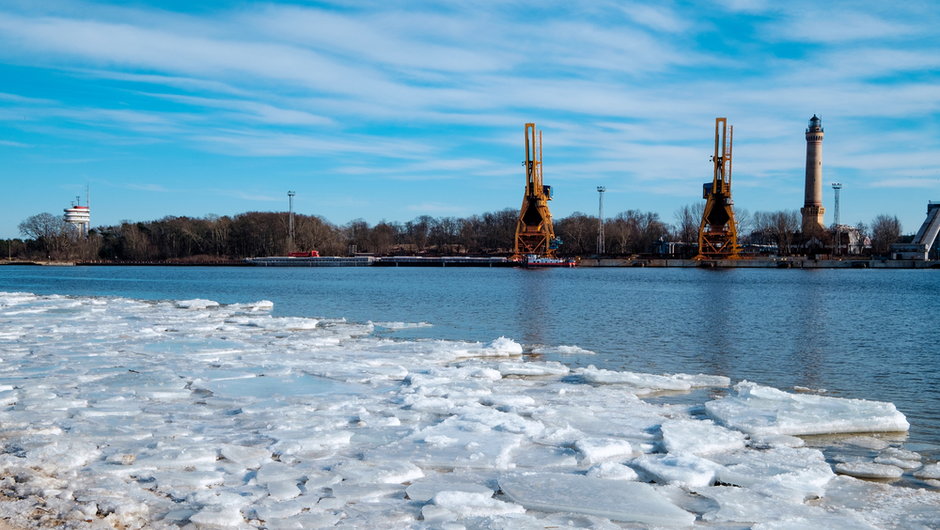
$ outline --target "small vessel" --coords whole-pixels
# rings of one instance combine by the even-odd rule
[[[523,256],[522,262],[522,266],[526,268],[560,267],[574,267],[577,265],[577,261],[572,258],[556,258],[540,256],[533,254],[527,254]]]

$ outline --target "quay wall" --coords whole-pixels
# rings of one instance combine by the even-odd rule
[[[705,260],[649,258],[590,258],[581,258],[579,267],[665,267],[688,268],[787,268],[807,269],[858,268],[885,269],[909,269],[940,268],[940,260],[890,260],[886,259],[852,260],[815,259],[801,258],[772,258],[725,260]]]

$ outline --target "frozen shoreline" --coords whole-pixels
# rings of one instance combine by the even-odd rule
[[[270,316],[270,302],[224,305],[204,300],[153,302],[123,299],[0,293],[0,437],[0,492],[18,501],[0,504],[0,515],[16,525],[55,524],[89,528],[99,521],[130,526],[282,527],[436,527],[455,522],[469,528],[583,527],[716,525],[902,527],[940,525],[940,469],[903,447],[903,438],[890,434],[845,437],[834,446],[835,463],[793,435],[841,432],[894,432],[907,430],[907,420],[891,404],[790,393],[737,381],[727,397],[693,405],[653,404],[643,396],[702,388],[728,388],[732,382],[720,376],[638,374],[526,360],[518,343],[502,337],[488,344],[445,341],[398,341],[376,336],[374,328],[402,329],[422,323],[351,324],[342,320]],[[920,489],[862,481],[847,475],[906,479]],[[38,508],[45,514],[35,521],[21,516]]]

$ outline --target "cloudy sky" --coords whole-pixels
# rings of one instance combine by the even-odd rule
[[[3,0],[0,9],[0,171],[7,201],[0,213],[0,237],[18,237],[17,223],[46,210],[58,214],[90,186],[93,226],[180,216],[229,215],[247,211],[286,211],[288,190],[296,191],[295,210],[342,224],[354,219],[404,221],[423,215],[464,216],[520,205],[523,190],[524,122],[536,122],[544,135],[544,180],[555,187],[555,218],[579,211],[597,215],[597,186],[606,185],[605,214],[634,209],[657,212],[669,223],[679,207],[700,200],[702,182],[710,180],[714,117],[725,116],[735,128],[733,190],[736,206],[752,212],[802,207],[807,119],[816,113],[823,118],[826,223],[832,222],[832,181],[842,181],[842,222],[868,222],[881,212],[899,216],[906,234],[918,230],[929,199],[940,199],[940,4],[931,0],[854,2],[723,0],[691,2],[566,1],[251,2]]]

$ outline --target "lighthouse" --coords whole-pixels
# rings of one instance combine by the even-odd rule
[[[805,135],[807,145],[806,154],[805,193],[804,205],[801,210],[802,218],[802,232],[806,238],[824,230],[824,212],[822,191],[823,187],[822,172],[822,146],[824,131],[819,117],[813,115],[806,130]]]

